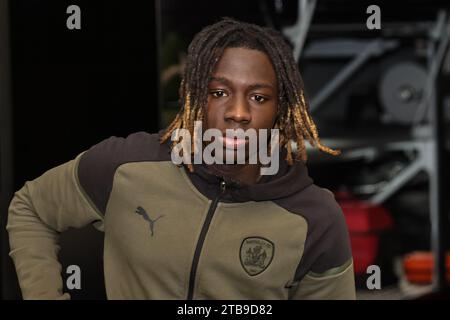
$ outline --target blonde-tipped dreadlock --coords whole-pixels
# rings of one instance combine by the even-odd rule
[[[280,130],[280,146],[286,148],[287,152],[286,160],[291,166],[296,160],[306,162],[307,156],[305,145],[305,138],[313,146],[324,152],[337,156],[341,151],[331,149],[323,145],[320,141],[317,128],[309,113],[309,108],[305,98],[303,83],[290,47],[277,31],[252,24],[240,22],[229,18],[225,18],[219,22],[205,28],[195,36],[188,49],[187,61],[180,89],[180,101],[181,109],[172,122],[166,129],[160,140],[162,144],[178,129],[187,129],[194,138],[194,122],[203,120],[204,110],[207,103],[208,93],[207,89],[216,64],[226,48],[242,47],[261,51],[268,55],[274,67],[278,84],[278,115],[275,127]],[[295,142],[297,147],[296,152],[292,150],[291,140]],[[193,137],[191,151],[195,153]],[[193,165],[188,165],[189,170],[193,171]],[[174,140],[172,147],[176,144],[178,140]]]

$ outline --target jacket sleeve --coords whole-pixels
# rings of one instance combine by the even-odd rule
[[[7,230],[9,235],[10,249],[10,257],[13,259],[22,293],[23,299],[70,299],[70,295],[63,292],[63,288],[61,272],[61,265],[58,260],[59,244],[59,234],[70,227],[79,228],[91,223],[98,228],[102,230],[103,216],[85,193],[80,185],[77,172],[82,153],[72,160],[57,167],[51,169],[33,181],[29,181],[18,191],[14,195],[9,207],[8,214]]]
[[[292,299],[303,300],[356,300],[355,284],[353,266],[353,262],[351,258],[350,260],[340,266],[330,269],[323,273],[319,274],[312,272],[307,273],[301,281],[296,286]]]
[[[327,212],[321,216],[322,221],[318,221],[310,228],[314,229],[309,235],[306,241],[305,252],[301,265],[299,275],[293,286],[291,299],[323,299],[352,300],[356,299],[355,280],[354,276],[353,261],[348,230],[344,215],[340,207],[330,192],[327,192],[323,197],[324,201],[321,207],[322,212]]]

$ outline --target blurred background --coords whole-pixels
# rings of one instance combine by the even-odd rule
[[[0,132],[1,294],[3,299],[21,298],[9,251],[5,229],[7,208],[14,192],[49,169],[68,160],[109,136],[124,136],[137,131],[155,132],[165,127],[178,111],[178,88],[188,45],[198,31],[225,16],[274,28],[280,31],[291,45],[304,80],[311,111],[325,145],[343,150],[341,157],[334,157],[309,149],[309,171],[316,183],[333,191],[344,212],[351,237],[359,299],[389,299],[448,298],[448,283],[450,279],[449,228],[449,208],[450,88],[450,4],[446,1],[390,1],[310,0],[184,1],[176,0],[132,1],[0,0]],[[105,299],[102,258],[103,234],[89,226],[80,230],[70,230],[62,235],[60,256],[64,271],[71,264],[79,265],[82,271],[82,290],[70,290],[73,299]],[[70,30],[66,27],[67,7],[75,4],[81,9],[81,29]],[[366,22],[371,15],[366,9],[371,5],[379,5],[381,16],[381,29],[368,29]],[[370,265],[379,265],[381,273],[381,289],[369,290],[367,283],[372,273]]]

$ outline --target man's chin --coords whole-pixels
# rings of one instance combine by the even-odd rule
[[[239,149],[240,148],[225,148],[224,147],[223,152],[221,157],[217,156],[214,155],[214,157],[215,163],[220,164],[228,165],[251,164],[256,164],[257,154],[258,153],[254,153],[253,160],[247,149],[244,153],[244,151]]]

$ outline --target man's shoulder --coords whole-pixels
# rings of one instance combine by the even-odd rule
[[[82,157],[82,161],[92,164],[96,163],[118,165],[128,162],[147,161],[159,161],[170,160],[170,150],[168,147],[167,143],[161,144],[159,139],[161,134],[157,133],[150,133],[142,131],[130,134],[126,137],[112,136],[98,143],[85,152]]]
[[[170,161],[170,148],[168,142],[161,144],[159,138],[161,133],[148,133],[143,131],[130,134],[126,137],[111,136],[95,145],[81,155],[77,168],[77,178],[80,186],[102,213],[104,214],[116,171],[123,164],[134,162]]]
[[[306,273],[311,272],[321,274],[336,267],[344,266],[352,257],[346,220],[342,210],[331,191],[314,184],[312,184],[300,192],[277,202],[292,213],[301,215],[307,222],[307,235],[304,246],[304,250],[302,258],[296,272],[296,278],[301,280]]]
[[[281,206],[292,213],[302,215],[307,221],[310,226],[320,222],[322,226],[333,223],[335,221],[343,218],[343,213],[333,194],[330,190],[319,186],[315,184],[312,184],[301,191],[282,199],[275,201]]]

